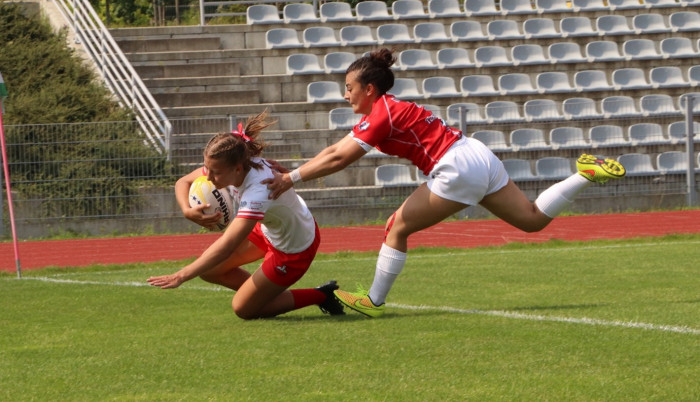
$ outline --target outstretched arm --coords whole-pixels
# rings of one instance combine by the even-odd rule
[[[270,198],[275,199],[294,185],[294,182],[301,180],[306,181],[327,176],[343,169],[363,156],[366,152],[351,136],[346,136],[336,143],[326,148],[310,160],[294,171],[289,173],[275,173],[274,179],[266,179],[262,183],[267,185],[270,192]],[[295,180],[294,175],[298,173],[299,177]]]

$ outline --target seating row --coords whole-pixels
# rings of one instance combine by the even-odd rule
[[[687,152],[677,151],[668,151],[657,154],[653,158],[651,154],[641,153],[629,153],[620,155],[617,159],[626,169],[628,176],[654,176],[670,174],[684,174],[687,170],[689,161]],[[543,157],[534,161],[534,172],[530,161],[525,159],[504,159],[503,164],[510,178],[515,181],[556,180],[564,179],[575,173],[575,160],[563,157]],[[427,180],[426,176],[414,167],[415,177],[411,174],[411,167],[403,164],[387,164],[375,167],[375,185],[384,187],[399,186],[413,186],[418,185]],[[695,172],[700,172],[700,152],[692,162]]]
[[[606,40],[589,42],[585,47],[585,56],[578,44],[571,42],[559,42],[549,45],[546,52],[543,46],[536,44],[522,44],[507,48],[500,46],[482,46],[471,51],[465,48],[449,47],[432,52],[424,49],[410,49],[399,51],[394,69],[404,71],[461,68],[554,64],[565,63],[610,62],[645,60],[656,60],[700,57],[700,38],[697,42],[698,51],[689,38],[679,37],[670,37],[657,42],[649,39],[629,39],[620,46],[615,42]],[[356,58],[355,54],[348,52],[329,52],[322,57],[312,54],[299,53],[288,56],[286,60],[286,70],[289,75],[302,74],[336,73],[343,72]]]
[[[363,1],[358,3],[353,10],[349,2],[328,2],[321,4],[317,13],[313,5],[305,3],[292,3],[284,6],[281,17],[277,6],[261,4],[247,7],[247,24],[305,23],[392,20],[456,17],[534,14],[605,11],[612,11],[626,9],[653,9],[669,7],[682,7],[700,5],[699,0],[607,0],[574,0],[570,2],[562,0],[500,0],[498,7],[494,0],[464,0],[461,4],[456,0],[429,0],[426,8],[421,0],[396,0],[389,8],[384,1]]]
[[[304,29],[301,34],[301,41],[297,30],[290,28],[270,28],[265,35],[267,48],[317,47],[414,43],[513,40],[537,38],[566,38],[586,36],[630,35],[635,34],[687,32],[700,30],[700,12],[685,11],[671,14],[666,23],[666,17],[661,14],[643,14],[633,17],[631,27],[626,17],[618,15],[599,16],[593,21],[587,17],[566,17],[559,20],[558,27],[554,20],[547,18],[528,19],[522,23],[512,20],[495,20],[487,22],[484,28],[479,21],[459,21],[451,23],[447,28],[440,22],[426,22],[415,24],[412,29],[402,23],[396,23],[379,25],[374,32],[368,25],[347,25],[337,30],[326,26],[315,26]]]

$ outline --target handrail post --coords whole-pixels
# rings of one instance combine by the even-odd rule
[[[697,197],[695,177],[694,158],[694,127],[693,112],[695,98],[691,95],[684,95],[686,108],[685,112],[686,116],[686,151],[688,158],[686,177],[687,189],[687,205],[691,207],[695,206],[697,202]]]

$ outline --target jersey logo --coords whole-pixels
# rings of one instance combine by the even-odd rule
[[[370,123],[366,121],[360,124],[358,128],[360,129],[358,130],[364,131],[368,129],[370,125]]]
[[[286,265],[282,265],[284,266],[276,266],[275,269],[279,275],[286,275],[287,273],[287,269]]]

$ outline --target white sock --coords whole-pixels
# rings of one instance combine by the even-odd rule
[[[584,189],[593,183],[580,174],[576,173],[566,179],[553,185],[540,194],[535,201],[535,205],[546,215],[551,218],[558,216],[562,211],[572,203],[574,198]]]
[[[386,297],[390,290],[396,278],[402,272],[406,259],[406,253],[394,249],[384,244],[382,244],[377,261],[375,274],[373,282],[369,292],[369,296],[373,303],[378,306],[385,303]]]

